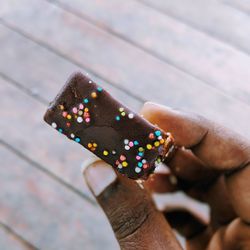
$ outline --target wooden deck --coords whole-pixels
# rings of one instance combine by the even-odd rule
[[[0,157],[1,161],[0,176],[0,249],[65,249],[69,250],[88,249],[119,249],[106,218],[95,202],[82,179],[80,171],[80,164],[89,157],[89,153],[51,129],[43,122],[42,117],[50,100],[54,97],[70,73],[76,70],[87,72],[115,96],[132,109],[138,111],[144,101],[149,100],[177,108],[199,113],[221,123],[250,138],[250,0],[224,0],[218,1],[182,0],[107,0],[10,0],[0,2]]]

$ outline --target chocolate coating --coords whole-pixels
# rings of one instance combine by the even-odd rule
[[[170,134],[164,132],[124,106],[112,97],[104,90],[87,77],[80,73],[75,73],[69,79],[50,106],[44,116],[44,120],[70,139],[74,140],[114,167],[117,171],[133,179],[146,179],[155,168],[156,164],[163,160],[166,155],[173,147],[173,140]]]

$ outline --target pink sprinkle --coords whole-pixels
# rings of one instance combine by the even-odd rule
[[[115,163],[117,165],[119,165],[120,163],[117,159]]]
[[[79,109],[83,109],[84,107],[84,106],[81,102],[79,105]]]
[[[88,124],[90,122],[90,118],[86,118],[85,120]]]
[[[77,109],[75,106],[72,110],[74,114],[75,113],[76,114],[78,110]]]
[[[152,133],[150,133],[149,136],[150,139],[154,139],[154,134]]]
[[[67,116],[67,112],[65,111],[62,113],[63,117],[66,117]]]
[[[130,147],[134,147],[132,146],[134,145],[132,141],[130,141],[129,144]]]
[[[145,169],[149,167],[150,166],[146,163],[147,164],[143,164],[143,168]]]
[[[140,160],[141,158],[141,157],[137,155],[136,158],[136,160]]]
[[[120,158],[121,161],[125,161],[126,159],[127,158],[123,155],[121,155]]]

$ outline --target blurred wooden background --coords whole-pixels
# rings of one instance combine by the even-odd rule
[[[224,124],[250,139],[250,0],[202,0],[138,0],[1,0],[0,5],[0,157],[1,161],[0,174],[0,249],[12,249],[118,249],[111,229],[103,213],[98,207],[82,179],[80,169],[81,163],[89,157],[88,153],[76,144],[67,140],[44,123],[42,117],[49,102],[54,97],[69,75],[76,70],[87,72],[114,95],[128,106],[137,111],[147,99],[180,109],[193,111]]]

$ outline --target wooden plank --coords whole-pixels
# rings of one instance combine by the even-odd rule
[[[24,87],[32,94],[41,98],[47,103],[53,99],[65,82],[68,77],[72,72],[80,70],[81,71],[86,72],[86,70],[53,53],[47,49],[12,31],[0,24],[0,39],[1,47],[0,56],[6,59],[0,63],[0,71],[19,83]],[[114,96],[131,108],[137,111],[141,107],[142,103],[119,89],[115,86],[111,85],[95,75],[90,75]]]
[[[5,250],[5,249],[12,250],[33,250],[37,249],[33,247],[32,246],[25,243],[16,236],[15,234],[11,233],[8,231],[2,226],[0,226],[0,249]]]
[[[165,14],[178,19],[186,23],[191,26],[209,34],[233,46],[250,54],[250,16],[240,12],[220,2],[213,0],[208,1],[190,0],[185,1],[179,0],[174,1],[168,0],[141,0],[141,2],[145,3],[149,6],[156,9],[161,12]],[[231,0],[227,1],[231,3]],[[241,2],[237,0],[237,3]],[[250,9],[250,3],[249,6]]]
[[[8,6],[0,10],[6,9],[3,16],[14,29],[23,34],[30,36],[30,38],[40,42],[56,52],[62,53],[73,61],[77,61],[81,65],[86,65],[101,76],[112,81],[115,79],[116,83],[129,90],[146,99],[162,103],[163,104],[199,113],[209,118],[225,124],[227,126],[239,132],[245,136],[249,136],[250,132],[248,128],[249,106],[237,101],[222,94],[215,89],[210,87],[193,77],[153,57],[125,42],[61,9],[46,2],[26,0],[17,1],[4,2]],[[31,23],[29,18],[31,14],[37,16]],[[50,25],[45,25],[45,18],[47,21]],[[58,32],[62,26],[64,31]],[[42,13],[41,8],[47,11]],[[9,7],[7,3],[13,3]],[[30,6],[24,9],[23,6]],[[49,65],[52,68],[56,65]],[[234,125],[237,120],[237,126]]]
[[[164,61],[200,79],[210,85],[220,89],[233,96],[250,104],[250,73],[248,69],[250,62],[250,57],[227,44],[218,40],[171,17],[165,15],[138,2],[133,0],[123,1],[112,0],[108,1],[102,1],[98,0],[88,1],[75,0],[71,1],[63,0],[52,0],[49,2],[63,3],[63,7],[73,11],[75,14],[93,22],[100,27],[106,27],[107,30],[118,35],[131,43]],[[238,28],[236,24],[233,28],[243,30],[244,37],[248,36],[246,43],[249,49],[249,31],[250,24],[249,17],[245,17],[241,23],[242,28]],[[85,30],[87,29],[79,22],[76,26]],[[230,24],[227,28],[228,32],[232,32]],[[205,4],[204,11],[210,2]],[[65,24],[65,19],[61,21]],[[224,12],[220,13],[223,17]],[[247,22],[243,22],[247,18]],[[194,4],[189,5],[194,7]],[[115,9],[120,11],[113,11]],[[108,52],[112,50],[108,49]]]
[[[59,184],[24,161],[2,146],[0,146],[0,157],[5,160],[1,163],[0,174],[0,179],[1,187],[0,198],[1,202],[0,219],[6,224],[15,229],[15,231],[40,249],[118,249],[116,241],[109,225],[102,211],[98,208],[88,203],[71,192],[62,185]]]
[[[90,154],[75,143],[65,139],[63,136],[48,127],[42,119],[45,109],[44,105],[43,105],[26,94],[20,91],[15,87],[0,78],[0,90],[1,94],[0,103],[1,108],[0,111],[0,125],[1,129],[0,134],[0,138],[17,150],[33,161],[37,162],[41,167],[50,172],[64,181],[84,195],[91,196],[86,184],[82,180],[80,169],[82,162],[88,158]]]
[[[222,1],[230,6],[231,6],[246,13],[250,14],[250,1],[248,0],[222,0]]]

